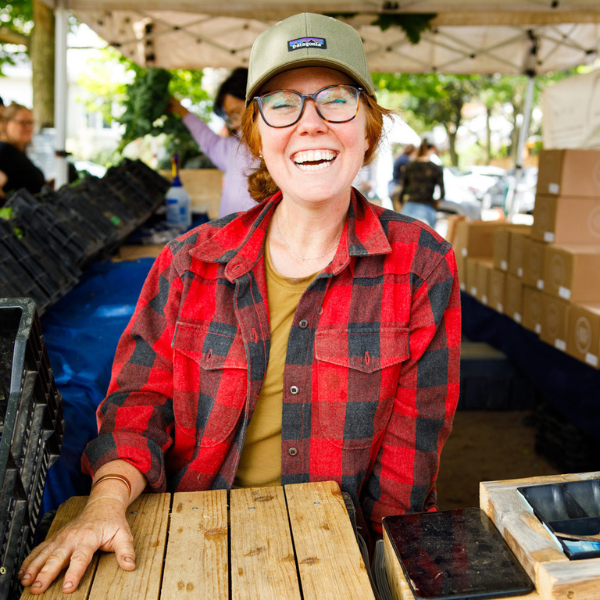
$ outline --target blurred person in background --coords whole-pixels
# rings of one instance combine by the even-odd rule
[[[175,98],[170,99],[169,110],[180,116],[201,150],[225,175],[223,184],[218,216],[222,217],[232,213],[244,211],[253,207],[257,204],[250,196],[248,189],[247,174],[250,169],[257,166],[244,143],[240,142],[239,133],[242,114],[245,108],[245,97],[248,72],[246,68],[237,68],[220,86],[214,103],[213,112],[225,120],[230,136],[223,137],[213,132],[206,123],[189,111]]]
[[[0,184],[4,181],[3,189],[4,195],[8,196],[11,192],[24,188],[34,194],[39,192],[46,182],[44,174],[29,158],[24,151],[31,142],[34,130],[33,113],[26,107],[16,103],[11,103],[8,107],[4,107],[0,121],[0,171],[5,177],[0,176]]]
[[[403,148],[402,153],[394,160],[392,178],[389,183],[389,193],[396,211],[400,212],[401,206],[399,203],[399,193],[401,189],[403,175],[406,165],[415,158],[417,151],[417,147],[412,144],[406,144]]]
[[[402,184],[399,199],[402,214],[421,220],[434,229],[437,219],[437,208],[439,204],[445,197],[445,191],[443,177],[443,167],[431,161],[431,156],[437,153],[437,149],[434,143],[427,139],[423,139],[417,153],[416,159],[405,165],[402,180]],[[439,190],[439,197],[434,200],[436,186]]]

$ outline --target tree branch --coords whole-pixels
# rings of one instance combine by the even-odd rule
[[[0,43],[6,43],[25,46],[29,47],[30,40],[29,36],[24,35],[13,31],[7,28],[0,27]]]

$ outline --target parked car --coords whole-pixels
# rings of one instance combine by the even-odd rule
[[[471,220],[476,220],[481,218],[481,204],[473,193],[464,184],[461,177],[456,176],[453,172],[444,167],[444,177],[445,197],[438,208],[438,212],[446,215],[451,214],[465,215]]]
[[[504,207],[505,200],[510,186],[510,177],[506,170],[499,167],[482,165],[472,165],[466,169],[461,177],[463,183],[476,197],[482,204],[482,208],[487,209],[494,207]]]
[[[519,181],[516,185],[514,200],[517,209],[513,212],[531,214],[534,208],[538,173],[538,167],[527,167],[522,169]],[[516,174],[514,170],[509,173],[509,177],[513,180],[513,186],[516,179]]]

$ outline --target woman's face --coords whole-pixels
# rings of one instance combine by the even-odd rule
[[[258,117],[263,157],[272,178],[282,191],[285,198],[304,204],[312,204],[335,201],[349,202],[351,184],[363,163],[365,153],[368,148],[364,110],[362,106],[354,119],[343,123],[328,123],[318,115],[313,100],[306,100],[304,111],[299,121],[292,126],[281,128],[272,128],[265,123],[262,117]],[[308,67],[285,72],[272,78],[262,89],[260,93],[282,89],[292,90],[305,94],[311,94],[327,86],[353,83],[347,76],[333,69],[317,67]]]
[[[227,115],[227,120],[232,129],[236,131],[239,131],[241,127],[241,121],[242,115],[245,109],[245,101],[230,94],[226,94],[223,98],[223,109]]]
[[[18,111],[12,119],[6,122],[5,130],[8,141],[22,150],[30,143],[33,134],[34,122],[32,112],[26,109],[23,109]]]

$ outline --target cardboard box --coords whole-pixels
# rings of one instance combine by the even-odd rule
[[[460,290],[464,292],[468,292],[467,285],[467,258],[457,255],[456,257],[457,263],[457,267],[459,275],[459,284]]]
[[[569,325],[569,302],[543,292],[541,300],[542,304],[542,319],[540,337],[541,340],[549,344],[562,351],[566,351],[566,341],[568,337]]]
[[[474,297],[477,297],[478,292],[477,288],[478,282],[478,260],[473,258],[465,258],[466,270],[466,282],[465,280],[467,294],[468,293]]]
[[[534,239],[546,242],[588,244],[600,243],[600,197],[595,198],[556,196],[537,193],[533,212],[534,220],[530,236]]]
[[[495,310],[504,314],[505,294],[506,282],[507,274],[503,271],[494,268],[490,273],[489,284],[489,292],[488,305]]]
[[[494,239],[493,258],[495,268],[505,271],[508,271],[508,266],[510,258],[510,244],[513,231],[520,232],[526,234],[531,232],[531,226],[515,224],[498,228],[494,233]]]
[[[522,323],[522,315],[523,303],[522,299],[523,293],[523,281],[516,276],[508,274],[506,277],[505,288],[505,298],[504,313],[518,323]]]
[[[490,276],[493,269],[493,261],[490,259],[478,259],[477,272],[477,293],[476,298],[483,304],[487,306],[489,302],[489,294]]]
[[[525,242],[530,239],[529,232],[524,232],[512,231],[510,237],[510,242],[508,268],[508,273],[517,277],[522,278],[523,276],[524,250]]]
[[[456,230],[454,247],[455,253],[464,257],[475,258],[493,258],[494,237],[494,233],[501,225],[506,225],[506,221],[459,221],[456,225]]]
[[[547,246],[545,251],[543,275],[544,285],[543,289],[549,294],[574,302],[600,302],[600,244],[592,246],[568,245],[553,245]]]
[[[600,150],[592,149],[552,149],[541,151],[539,157],[539,167],[536,192],[543,194],[589,197],[600,197]]]
[[[532,239],[528,239],[524,241],[523,250],[523,283],[532,287],[536,287],[539,289],[544,289],[543,271],[544,267],[546,244]]]
[[[523,327],[539,335],[541,333],[542,323],[542,292],[536,288],[528,286],[523,286],[523,308],[522,321],[521,323]]]
[[[458,215],[454,214],[447,217],[447,228],[445,238],[452,246],[456,246],[455,245],[457,234],[457,227],[459,222],[468,220],[465,215]]]
[[[222,184],[224,175],[223,172],[217,169],[180,169],[180,178],[183,186],[190,196],[191,205],[192,211],[199,212],[205,212],[211,220],[217,218],[220,203]],[[167,179],[172,180],[172,174],[170,170],[158,171]]]
[[[570,305],[570,324],[567,345],[567,353],[575,358],[580,360],[595,368],[599,368],[600,358],[600,303],[594,304],[579,304],[575,303]]]

